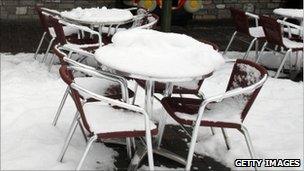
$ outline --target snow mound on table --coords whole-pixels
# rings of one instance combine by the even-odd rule
[[[96,7],[98,8],[84,8],[84,9],[80,7],[73,9],[70,11],[65,11],[61,12],[61,15],[66,18],[83,21],[88,22],[119,22],[129,20],[133,18],[133,17],[132,13],[128,10],[118,9],[113,8],[111,9],[107,9],[107,8],[103,6],[102,8]]]
[[[103,64],[118,70],[140,75],[162,78],[172,78],[195,77],[210,73],[216,69],[224,63],[224,60],[221,54],[213,49],[211,45],[205,44],[194,39],[186,35],[173,33],[165,33],[153,30],[135,29],[117,33],[113,36],[112,41],[114,43],[102,47],[95,52],[97,60]]]
[[[293,18],[302,18],[303,16],[303,9],[299,9],[285,8],[278,8],[273,11],[276,14],[281,15],[285,17],[286,16]]]

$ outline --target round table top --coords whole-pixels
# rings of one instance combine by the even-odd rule
[[[82,24],[95,24],[102,25],[102,24],[106,25],[117,24],[123,24],[129,22],[133,20],[133,14],[128,10],[112,8],[113,9],[107,9],[106,7],[98,8],[100,7],[94,8],[82,8],[78,7],[78,8],[73,9],[70,11],[65,11],[61,12],[61,16],[66,19],[68,20],[75,21]]]
[[[211,73],[217,68],[224,63],[224,59],[220,53],[214,50],[212,46],[203,43],[196,40],[191,37],[182,34],[170,33],[165,33],[153,30],[137,29],[130,29],[132,30],[122,31],[115,34],[112,39],[112,43],[99,48],[95,53],[96,60],[101,64],[115,70],[117,73],[134,78],[165,82],[178,82],[198,80]]]
[[[274,11],[275,14],[290,18],[300,19],[303,20],[303,9],[297,9],[281,8],[277,8],[278,9],[274,9],[273,13]]]

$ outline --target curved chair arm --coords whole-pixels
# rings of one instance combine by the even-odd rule
[[[61,16],[61,13],[60,12],[56,10],[50,9],[43,7],[41,7],[41,10],[48,13],[52,15]]]
[[[250,17],[255,19],[256,28],[259,24],[258,21],[259,20],[259,16],[255,14],[248,12],[245,13],[245,14]]]
[[[228,91],[224,93],[210,97],[206,99],[202,102],[198,115],[198,118],[202,118],[199,116],[202,115],[204,110],[204,108],[206,105],[212,102],[219,102],[226,98],[228,98],[242,94],[253,92],[255,90],[259,88],[264,84],[267,79],[268,75],[266,74],[265,74],[262,79],[258,82],[250,86],[243,88],[238,88],[231,90]],[[203,107],[202,110],[201,107],[202,107]]]
[[[60,47],[60,49],[66,50],[68,51],[77,53],[82,55],[87,56],[91,58],[95,58],[94,54],[89,52],[85,50],[79,49],[79,47],[81,48],[85,48],[89,46],[84,45],[82,46],[78,46],[78,44],[76,48],[73,44],[68,44],[70,43],[66,44]],[[97,45],[95,44],[91,44],[89,47],[94,46],[92,45]]]
[[[303,30],[304,29],[300,26],[286,21],[282,20],[278,20],[276,21],[282,25],[290,27],[292,27],[299,30]]]
[[[78,25],[67,22],[63,20],[59,20],[59,21],[61,24],[75,28],[81,31],[83,31],[89,33],[93,35],[97,35],[98,36],[98,40],[99,46],[102,46],[103,45],[101,35],[100,36],[99,32],[93,30],[85,26]]]
[[[125,10],[134,11],[132,10],[137,10],[139,8],[137,7],[132,7],[124,9]]]
[[[286,26],[287,28],[289,38],[290,37],[292,37],[292,29],[298,31],[298,35],[302,36],[303,38],[304,36],[304,32],[302,27],[298,25],[288,22],[284,20],[278,20],[276,21],[282,25],[282,26]]]
[[[120,76],[107,72],[94,69],[93,69],[90,67],[81,67],[84,65],[79,63],[75,61],[73,63],[69,63],[73,65],[68,67],[72,69],[73,70],[79,71],[93,76],[94,76],[98,78],[105,79],[115,82],[119,83],[121,88],[122,94],[122,99],[126,102],[130,101],[129,100],[128,88],[127,84],[127,80],[124,78]]]

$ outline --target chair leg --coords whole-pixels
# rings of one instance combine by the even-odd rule
[[[256,63],[258,63],[261,57],[264,52],[265,48],[266,49],[268,42],[265,42],[263,45],[261,50],[256,60]]]
[[[80,119],[80,116],[77,120],[78,123],[80,128],[85,141],[87,144],[88,141],[85,131],[83,127],[83,125]]]
[[[126,138],[126,142],[127,152],[129,159],[132,159],[132,153],[131,140],[130,138]]]
[[[215,128],[211,127],[210,128],[212,135],[215,135],[214,129]]]
[[[249,150],[250,156],[252,159],[256,159],[255,156],[254,150],[252,144],[252,142],[250,138],[249,133],[246,127],[242,125],[240,132],[241,130],[241,132],[244,136],[247,146],[248,150]],[[257,169],[255,166],[255,170],[257,170]]]
[[[149,169],[150,171],[154,171],[154,164],[153,153],[152,142],[152,138],[150,128],[150,124],[148,127],[147,125],[148,125],[146,121],[146,142],[147,149],[148,159]],[[148,128],[148,131],[147,129]]]
[[[230,47],[232,43],[232,42],[234,39],[237,33],[237,31],[235,31],[232,36],[223,54],[224,56],[226,54]]]
[[[255,59],[259,58],[258,57],[259,45],[259,40],[257,39],[255,43]]]
[[[160,122],[158,127],[159,133],[157,137],[157,148],[159,148],[161,144],[162,139],[164,131],[165,131],[165,127],[167,118],[167,115],[165,115],[164,118],[162,118]]]
[[[62,109],[64,105],[70,90],[69,91],[69,86],[67,86],[67,87],[61,101],[59,106],[58,108],[52,124],[54,126],[56,126],[58,119],[61,113]]]
[[[228,150],[230,150],[230,145],[226,131],[224,128],[221,128],[222,133],[224,138],[227,149]]]
[[[79,116],[79,112],[76,112],[76,113],[73,120],[71,125],[67,136],[64,142],[64,144],[57,160],[60,162],[62,162],[64,156],[66,152],[72,138],[74,134],[77,127],[78,123],[77,121]]]
[[[80,170],[87,155],[94,141],[95,142],[97,139],[97,135],[95,135],[91,137],[88,143],[84,153],[76,169],[77,171]]]
[[[188,154],[187,159],[186,167],[185,169],[186,171],[190,171],[190,170],[192,163],[194,152],[195,147],[197,139],[198,133],[198,132],[200,125],[198,123],[198,121],[197,121],[194,128],[192,133],[192,137],[191,140]],[[202,119],[197,119],[200,120]]]
[[[46,32],[44,32],[42,36],[38,46],[35,53],[34,58],[36,61],[37,57],[37,56],[42,44],[46,34]]]
[[[132,100],[132,104],[134,105],[136,100],[136,98],[138,87],[138,83],[135,83],[134,92],[134,96]]]
[[[53,54],[49,63],[48,70],[50,72],[53,65],[54,57],[55,59],[55,54]]]
[[[281,62],[281,63],[278,69],[276,75],[275,73],[275,78],[279,78],[278,77],[282,69],[287,58],[288,55],[289,57],[290,52],[291,54],[292,49],[289,49],[286,53],[284,57]]]
[[[249,53],[252,48],[253,45],[257,39],[258,38],[254,38],[251,42],[243,58],[244,59],[246,59],[248,57]]]
[[[54,40],[56,39],[54,38],[51,39],[46,52],[41,62],[44,63],[45,62],[47,57],[48,57],[49,52]]]

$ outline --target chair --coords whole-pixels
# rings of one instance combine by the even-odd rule
[[[303,51],[303,46],[304,46],[303,42],[299,42],[291,40],[282,36],[282,32],[281,25],[284,25],[299,30],[299,32],[303,32],[303,29],[299,26],[285,21],[279,20],[278,21],[272,18],[264,16],[260,16],[260,22],[264,30],[266,37],[267,42],[265,42],[257,59],[256,62],[260,62],[259,61],[262,55],[268,44],[269,44],[281,47],[287,49],[286,53],[285,54],[275,75],[275,78],[279,78],[278,77],[282,69],[287,58],[287,56],[291,57],[291,53],[297,51]],[[291,34],[290,31],[289,34]]]
[[[59,59],[61,63],[61,65],[69,65],[81,67],[97,72],[104,75],[104,79],[97,79],[93,77],[77,77],[74,79],[76,83],[88,89],[97,94],[105,96],[110,98],[117,99],[122,99],[125,97],[129,98],[134,96],[134,94],[132,90],[128,89],[127,94],[124,94],[123,87],[127,87],[127,83],[124,78],[107,72],[102,71],[98,71],[94,68],[80,63],[71,59],[64,53],[60,50],[58,45],[54,45],[53,51],[55,54]],[[54,127],[56,125],[61,112],[67,98],[68,94],[70,94],[70,88],[68,85],[67,87],[61,101],[54,118],[53,123]],[[74,52],[81,55],[91,57],[84,51],[74,49],[68,48],[70,49],[65,49],[65,47],[61,47],[62,50],[67,50],[70,52]],[[93,102],[97,100],[95,99],[89,99],[88,103],[89,102]],[[84,100],[84,97],[80,97],[83,98]]]
[[[99,33],[84,26],[81,26],[66,22],[50,15],[48,16],[49,24],[54,28],[55,36],[56,34],[55,44],[59,44],[67,49],[77,49],[80,51],[84,51],[83,53],[87,52],[86,54],[93,51],[103,45],[101,37]],[[75,38],[71,38],[71,39],[66,37],[65,34],[64,26],[63,25],[76,29],[80,32],[85,32],[90,34],[94,36],[95,37],[89,38],[84,37]],[[51,69],[54,58],[54,55],[50,61],[49,67],[49,71]],[[68,55],[68,59],[72,55],[72,51]]]
[[[137,106],[131,105],[125,102],[128,98],[122,99],[125,101],[120,101],[96,94],[88,89],[85,88],[75,82],[72,71],[76,71],[83,72],[97,78],[103,77],[101,74],[81,67],[78,67],[62,65],[60,69],[60,73],[61,77],[66,83],[70,87],[72,96],[78,111],[75,116],[72,126],[63,147],[62,151],[66,151],[69,143],[73,135],[73,133],[78,123],[76,122],[79,117],[82,121],[85,128],[89,133],[90,140],[88,142],[84,153],[76,169],[76,170],[80,170],[93,142],[110,138],[145,137],[148,151],[149,170],[154,170],[154,165],[152,149],[151,135],[157,135],[157,127],[153,122],[149,120],[149,117],[145,110]],[[98,100],[98,102],[87,103],[83,104],[81,97],[86,97],[86,99],[93,98]]]
[[[50,38],[48,47],[42,60],[43,63],[46,59],[48,55],[52,45],[54,41],[56,36],[54,30],[55,29],[51,27],[48,21],[48,19],[49,15],[56,16],[60,16],[60,13],[57,11],[45,8],[40,7],[36,5],[35,8],[35,10],[38,14],[41,26],[42,26],[44,31],[37,48],[34,57],[34,59],[36,59],[39,52],[42,44],[46,37]],[[73,37],[77,36],[78,32],[78,30],[67,26],[63,26],[64,31],[65,29],[65,35],[63,36],[69,37]],[[46,14],[48,15],[45,15]]]
[[[224,136],[227,148],[230,149],[230,146],[224,128],[231,128],[239,130],[244,135],[251,158],[255,158],[251,141],[247,130],[243,123],[244,120],[259,92],[267,78],[267,71],[259,65],[251,61],[241,59],[237,59],[234,65],[225,93],[204,99],[183,98],[175,97],[166,97],[161,100],[162,105],[171,117],[183,126],[184,125],[193,126],[193,132],[187,134],[192,136],[192,137],[187,160],[186,170],[190,170],[194,152],[194,149],[198,134],[198,130],[200,126],[211,127],[220,127]]]
[[[239,33],[248,37],[253,38],[249,45],[249,46],[244,56],[243,55],[243,59],[246,59],[248,55],[250,50],[251,50],[254,43],[255,43],[256,47],[256,59],[258,56],[258,40],[264,39],[265,35],[262,27],[258,25],[259,18],[260,17],[256,15],[251,13],[242,11],[238,9],[232,8],[230,8],[231,14],[235,27],[235,31],[232,36],[223,54],[224,55],[226,54],[230,47],[233,41],[236,37],[237,33]],[[255,19],[255,27],[250,27],[249,24],[249,17]]]

